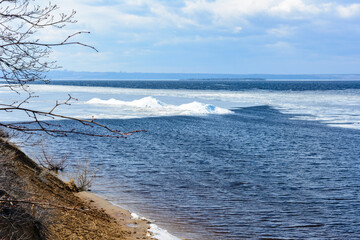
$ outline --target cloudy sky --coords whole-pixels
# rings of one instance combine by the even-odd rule
[[[360,2],[356,0],[75,0],[52,0],[65,12],[75,9],[78,23],[70,25],[61,32],[54,29],[39,34],[46,41],[58,40],[72,32],[82,30],[91,31],[90,35],[77,37],[81,41],[95,46],[99,53],[81,47],[61,48],[55,50],[53,56],[66,70],[86,71],[164,72],[189,73],[197,72],[206,73],[318,73],[360,73]]]

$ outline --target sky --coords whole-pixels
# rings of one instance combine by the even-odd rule
[[[110,0],[51,0],[65,13],[74,9],[77,13],[75,17],[77,23],[68,25],[62,29],[48,29],[39,33],[39,38],[45,41],[59,41],[68,35],[77,31],[91,31],[74,39],[98,48],[98,53],[88,48],[77,46],[56,48],[51,56],[65,69],[73,71],[126,72],[187,73],[277,74],[349,74],[360,73],[360,2],[356,0]],[[37,3],[47,3],[47,0],[41,0]]]

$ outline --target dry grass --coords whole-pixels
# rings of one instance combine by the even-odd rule
[[[0,138],[0,240],[25,240],[32,239],[36,240],[43,239],[55,240],[84,239],[94,240],[111,239],[139,239],[133,237],[136,231],[125,223],[120,225],[112,218],[103,211],[92,207],[75,196],[72,189],[48,170],[40,167],[32,160],[16,147]],[[78,176],[80,181],[77,183],[85,189],[91,186],[92,179],[94,172],[90,171],[89,165],[89,161],[84,161],[79,167]],[[141,239],[148,239],[145,235]]]
[[[74,176],[73,178],[76,186],[79,191],[85,191],[90,190],[91,187],[96,176],[97,171],[91,170],[90,167],[90,161],[91,160],[87,159],[83,161],[78,161],[75,167],[74,172]]]
[[[48,153],[45,149],[44,145],[42,143],[40,153],[37,158],[37,160],[40,166],[50,171],[52,171],[56,173],[56,175],[59,171],[63,171],[66,168],[68,160],[68,155],[65,155],[59,158],[56,157]]]
[[[15,170],[14,162],[13,161],[17,156],[16,152],[5,148],[0,145],[0,220],[0,239],[5,239],[9,240],[14,239],[24,240],[31,239],[43,239],[47,233],[46,228],[41,223],[44,219],[44,212],[40,209],[36,207],[29,208],[29,207],[19,203],[11,202],[16,199],[29,197],[29,193],[26,189],[26,183],[18,175]]]

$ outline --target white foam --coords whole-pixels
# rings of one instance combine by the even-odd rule
[[[139,215],[135,213],[131,213],[131,215],[132,219],[137,220],[141,219],[140,218],[140,216]]]
[[[155,224],[150,224],[150,229],[147,231],[151,232],[151,233],[153,237],[151,238],[154,238],[158,240],[181,240],[181,239],[172,235],[166,230],[161,228]]]
[[[152,223],[148,226],[150,226],[149,230],[148,228],[149,236],[151,236],[151,239],[164,240],[181,240],[180,238],[176,237],[171,234],[166,230],[161,228],[157,225],[153,223]],[[141,217],[137,214],[135,213],[131,213],[131,215],[132,219],[137,220],[148,220],[147,218]]]

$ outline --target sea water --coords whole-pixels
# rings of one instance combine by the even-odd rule
[[[126,131],[144,129],[148,132],[138,133],[126,139],[100,138],[76,135],[65,138],[53,138],[45,136],[49,151],[56,155],[69,154],[71,161],[90,159],[92,168],[98,171],[92,190],[96,193],[149,219],[175,236],[192,239],[302,239],[306,238],[323,239],[354,239],[360,237],[360,81],[252,81],[244,82],[234,81],[208,80],[204,81],[54,81],[52,85],[32,85],[31,89],[40,96],[29,103],[37,109],[50,109],[56,99],[66,99],[68,93],[79,99],[70,106],[61,106],[56,113],[85,118],[94,117],[111,128]],[[68,121],[56,121],[65,127],[87,130],[86,126]],[[4,89],[0,89],[0,102],[17,97]],[[15,113],[0,115],[3,120],[25,119],[23,115]],[[31,147],[23,147],[31,155]],[[94,129],[100,134],[105,132]]]

